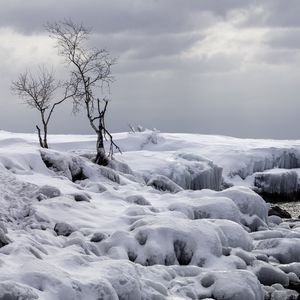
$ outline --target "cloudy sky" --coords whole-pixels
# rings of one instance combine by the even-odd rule
[[[108,120],[111,131],[127,131],[129,123],[168,132],[188,132],[231,135],[241,137],[278,138],[300,138],[300,1],[265,0],[258,1],[234,0],[50,0],[0,0],[0,129],[21,132],[33,132],[39,115],[10,92],[11,81],[26,69],[33,69],[43,63],[56,70],[58,76],[66,72],[56,50],[44,29],[43,24],[70,18],[76,22],[85,24],[93,29],[91,44],[108,49],[112,56],[118,58],[118,63],[113,70],[116,80],[112,86]],[[89,126],[83,114],[73,117],[70,105],[66,104],[54,115],[50,129],[52,133],[91,133]]]

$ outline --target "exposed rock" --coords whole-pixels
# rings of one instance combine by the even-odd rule
[[[98,243],[107,238],[107,237],[104,233],[100,232],[95,232],[97,233],[94,233],[90,240],[92,242]]]
[[[10,240],[6,235],[4,231],[0,228],[0,248],[5,246],[7,245],[11,242]]]
[[[268,214],[269,216],[273,216],[272,215],[278,216],[282,218],[291,218],[291,214],[287,211],[276,205],[277,206],[273,206],[269,209]]]
[[[68,236],[73,232],[76,230],[70,225],[66,223],[62,222],[58,223],[57,222],[54,228],[54,232],[55,231],[57,235]]]
[[[86,194],[81,193],[77,194],[72,195],[74,196],[74,200],[77,202],[82,202],[82,201],[86,202],[90,202],[90,196],[87,194]]]

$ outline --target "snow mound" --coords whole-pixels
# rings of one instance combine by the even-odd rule
[[[218,197],[227,197],[231,199],[235,203],[239,209],[244,215],[245,220],[249,227],[254,231],[261,227],[262,228],[267,227],[268,217],[268,209],[266,204],[264,200],[257,194],[248,188],[242,187],[233,187],[215,194]]]
[[[242,225],[247,227],[252,231],[260,230],[268,228],[268,207],[262,197],[247,187],[236,186],[218,192],[209,190],[193,191],[183,191],[177,194],[176,195],[176,203],[174,199],[166,196],[166,200],[170,201],[173,200],[173,203],[168,208],[175,211],[179,211],[189,218],[191,219],[204,218],[209,218],[226,219],[234,221]]]
[[[7,300],[16,300],[20,299],[25,300],[32,300],[37,299],[39,298],[37,294],[32,289],[25,285],[20,284],[16,282],[10,281],[4,281],[0,283],[0,299]]]
[[[172,204],[168,207],[172,211],[179,211],[186,215],[190,219],[226,219],[231,220],[237,223],[241,223],[242,215],[239,209],[234,202],[230,198],[224,197],[201,197],[201,198]]]
[[[265,193],[296,191],[295,184],[299,170],[291,170],[299,165],[300,141],[261,141],[236,139],[225,137],[159,133],[146,131],[139,133],[114,135],[124,154],[117,154],[106,168],[93,164],[91,160],[94,154],[95,136],[49,136],[49,143],[54,149],[39,149],[35,142],[36,136],[0,132],[0,299],[43,299],[47,300],[116,299],[138,300],[147,299],[243,299],[249,300],[297,298],[300,284],[300,221],[268,217],[268,206],[260,196],[250,189],[256,177],[256,185]],[[274,166],[290,170],[265,170]]]
[[[252,250],[252,240],[246,231],[239,224],[226,220],[220,221],[196,220],[192,220],[180,218],[174,218],[174,215],[164,215],[160,216],[145,216],[131,225],[130,232],[118,231],[99,245],[101,251],[116,259],[128,259],[132,261],[146,266],[158,264],[165,265],[185,265],[208,266],[212,263],[214,263],[214,259],[222,256],[224,247],[240,247],[247,250]],[[236,238],[233,236],[236,231]]]
[[[294,262],[300,262],[300,238],[273,238],[271,239],[265,239],[258,242],[255,247],[255,250],[260,253],[267,254],[268,256],[272,256],[277,259],[281,263],[286,264]]]

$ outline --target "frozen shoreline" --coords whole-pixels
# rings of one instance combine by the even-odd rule
[[[123,151],[123,155],[115,154],[115,160],[107,167],[96,166],[87,159],[94,151],[94,136],[54,135],[49,137],[50,150],[39,150],[35,135],[0,132],[0,261],[2,269],[0,277],[0,299],[10,296],[14,299],[109,299],[272,299],[297,299],[300,282],[300,223],[267,216],[268,207],[261,197],[250,189],[254,188],[255,178],[260,178],[260,185],[255,187],[268,192],[293,193],[298,183],[298,169],[300,165],[300,141],[245,140],[227,137],[184,134],[167,134],[148,131],[140,133],[125,133],[115,134],[115,139]]]

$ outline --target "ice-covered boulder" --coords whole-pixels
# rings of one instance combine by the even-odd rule
[[[202,219],[206,218],[211,219],[224,219],[231,220],[238,223],[241,223],[242,215],[239,209],[235,203],[230,198],[224,197],[200,197],[202,198],[190,200],[191,199],[171,204],[168,208],[172,211],[179,211],[186,215],[189,219]]]
[[[0,299],[3,300],[16,300],[20,299],[25,300],[32,300],[37,299],[39,298],[37,294],[38,293],[35,293],[33,289],[28,286],[12,281],[4,281],[0,282]]]
[[[85,193],[77,193],[73,195],[75,201],[78,202],[90,202],[91,196],[90,198],[89,194]]]
[[[255,173],[262,172],[268,170],[280,168],[283,169],[295,169],[300,167],[300,153],[298,149],[290,148],[285,146],[281,148],[279,147],[268,147],[270,148],[264,146],[262,149],[258,147],[245,152],[238,150],[237,157],[239,161],[233,158],[233,161],[228,175],[232,178],[237,175],[241,178],[244,179],[251,175]]]
[[[151,203],[147,200],[146,200],[144,196],[140,195],[132,195],[125,198],[125,200],[126,202],[135,204],[140,205],[151,205]]]
[[[168,178],[184,189],[190,189],[195,190],[206,189],[220,190],[223,182],[222,173],[222,168],[218,166],[211,161],[201,156],[191,153],[172,153],[141,151],[138,153],[125,153],[125,159],[129,161],[129,164],[134,171],[144,177],[147,182],[154,175],[161,175]]]
[[[179,277],[177,277],[171,282],[169,290],[172,296],[173,294],[175,299],[208,299],[253,300],[264,300],[264,292],[259,282],[254,274],[248,271],[244,270],[216,271],[205,271],[198,274],[194,271],[185,268],[185,272],[183,269],[176,270],[180,276],[180,280],[175,280]]]
[[[280,224],[283,222],[282,218],[276,215],[272,215],[268,217],[268,223],[271,224],[279,225]]]
[[[254,180],[254,185],[263,196],[271,200],[276,201],[276,200],[281,201],[285,198],[290,198],[292,201],[296,196],[297,191],[298,193],[298,177],[297,172],[293,170],[279,169],[273,169],[260,173],[256,173]]]
[[[267,256],[272,256],[277,259],[281,263],[286,264],[294,262],[300,262],[300,238],[273,238],[271,239],[265,239],[258,242],[255,247],[255,251],[261,253],[269,255]]]
[[[38,198],[39,200],[43,200],[43,196],[47,198],[52,198],[60,196],[61,194],[60,190],[56,187],[48,185],[44,185],[40,187],[38,191]]]
[[[247,251],[251,251],[253,248],[253,241],[251,235],[246,232],[244,228],[240,225],[235,222],[227,220],[216,219],[216,220],[211,221],[215,224],[222,230],[226,237],[228,244],[229,247],[234,248],[239,248],[243,249]]]
[[[51,150],[45,150],[45,149],[41,151],[41,155],[42,159],[47,167],[55,172],[60,175],[62,175],[73,181],[82,180],[88,178],[86,169],[87,165],[83,158],[80,157],[73,154],[59,152]]]
[[[78,155],[72,153],[66,153],[50,150],[41,150],[41,156],[44,162],[48,168],[58,174],[66,177],[70,180],[74,182],[79,181],[81,182],[86,180],[98,182],[101,179],[107,179],[118,184],[122,183],[121,182],[121,177],[118,172],[109,167],[101,166],[97,165],[86,159]],[[112,162],[112,166],[118,169],[117,166],[125,172],[126,166],[120,163],[118,164],[113,164]],[[106,188],[99,186],[100,192]],[[82,184],[87,185],[91,184],[90,181]],[[131,171],[127,170],[129,173]]]
[[[97,243],[102,241],[106,239],[107,237],[107,235],[101,232],[95,232],[91,238],[90,241],[93,242]]]
[[[9,244],[11,241],[7,236],[4,231],[0,228],[0,248],[5,246]]]
[[[170,179],[167,177],[163,175],[155,175],[151,176],[147,183],[148,186],[151,186],[160,191],[167,191],[172,193],[176,193],[182,190],[182,188]]]
[[[88,180],[83,180],[80,184],[82,187],[88,191],[96,193],[102,193],[106,191],[107,189],[104,185],[97,182],[93,182]]]
[[[253,271],[254,273],[257,277],[260,282],[265,285],[271,285],[276,283],[280,283],[284,286],[288,286],[289,282],[289,278],[287,274],[285,273],[279,268],[265,262],[259,261],[255,261],[253,267]]]
[[[174,166],[170,175],[170,178],[181,186],[186,189],[198,190],[208,188],[208,189],[219,190],[221,189],[222,179],[222,168],[216,165],[211,161],[198,155],[193,154],[189,153],[180,153],[177,158],[178,164],[181,165],[181,169],[179,166]],[[183,172],[180,175],[180,169]]]
[[[121,161],[114,158],[110,160],[108,164],[108,167],[116,171],[126,174],[132,175],[134,174],[132,170],[129,166],[129,165],[124,162]]]
[[[224,248],[229,247],[239,247],[248,251],[252,249],[252,241],[249,235],[239,224],[226,220],[191,220],[183,218],[175,218],[175,215],[163,215],[159,216],[145,215],[142,218],[131,225],[130,232],[117,231],[99,245],[101,252],[115,259],[128,259],[136,263],[144,265],[153,265],[157,264],[168,265],[185,265],[208,266],[215,264],[215,260],[223,255]]]
[[[237,206],[243,215],[245,221],[245,225],[247,225],[252,231],[256,231],[260,227],[266,227],[268,220],[268,208],[264,200],[259,195],[248,188],[244,187],[236,186],[238,187],[233,187],[222,191],[215,194],[216,197],[227,197],[231,199]]]
[[[168,265],[177,264],[184,265],[193,264],[202,266],[206,263],[208,258],[215,257],[220,257],[222,254],[222,244],[221,239],[225,240],[223,233],[217,226],[207,221],[201,220],[197,220],[193,221],[185,219],[181,219],[175,220],[169,217],[152,217],[148,216],[133,224],[130,233],[120,232],[115,233],[101,244],[107,254],[119,259],[123,258],[128,259],[143,265],[152,265],[157,264]]]

